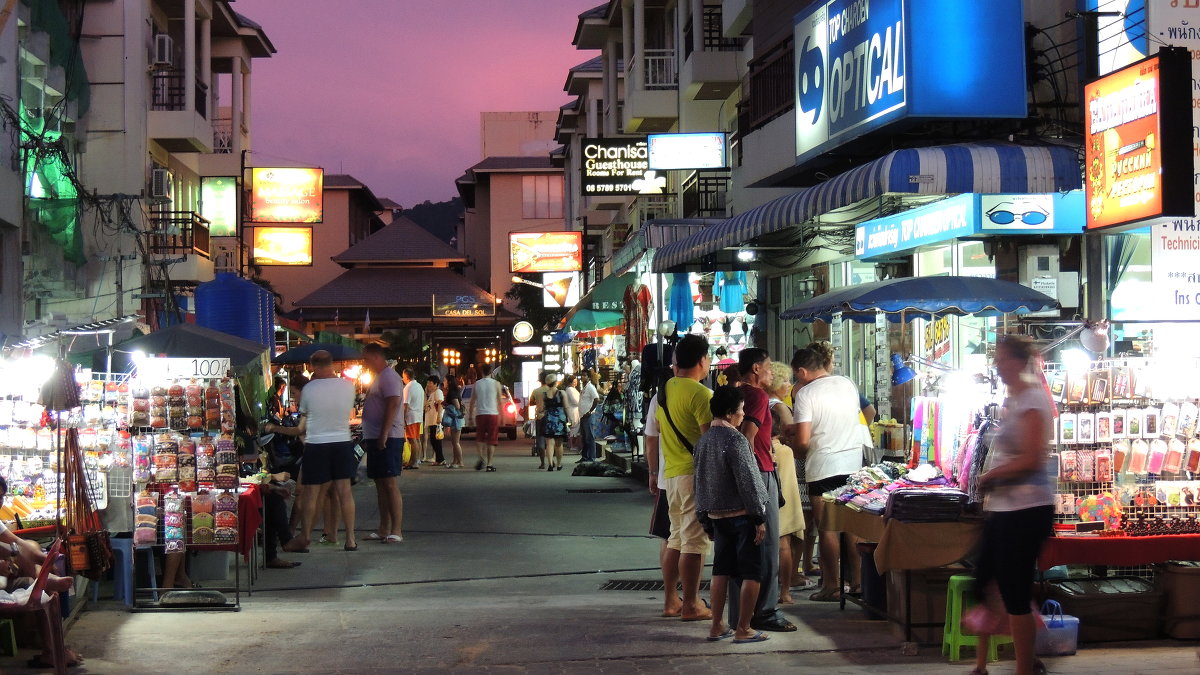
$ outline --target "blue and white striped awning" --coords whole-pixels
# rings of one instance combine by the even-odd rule
[[[823,183],[768,202],[658,250],[653,261],[653,272],[663,272],[721,250],[747,244],[764,235],[801,225],[822,214],[888,193],[928,194],[991,193],[1048,193],[1082,188],[1082,170],[1077,149],[1056,145],[1026,146],[1007,143],[969,143],[898,150],[835,177]]]
[[[723,219],[696,219],[653,219],[645,222],[612,257],[612,275],[624,274],[635,266],[643,254],[650,252],[674,242],[679,241],[724,221]]]

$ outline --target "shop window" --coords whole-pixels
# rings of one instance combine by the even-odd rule
[[[528,219],[562,219],[564,214],[563,207],[564,180],[562,175],[538,175],[522,177],[522,217]]]
[[[995,278],[995,267],[985,250],[983,242],[972,241],[961,243],[958,247],[959,258],[958,265],[958,274],[964,276]]]
[[[1108,274],[1106,291],[1110,299],[1109,315],[1115,321],[1145,320],[1160,320],[1168,317],[1156,316],[1152,304],[1146,300],[1155,296],[1151,289],[1152,281],[1152,248],[1149,233],[1139,233],[1104,236]]]

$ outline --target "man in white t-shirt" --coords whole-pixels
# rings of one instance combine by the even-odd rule
[[[411,446],[411,456],[408,468],[413,469],[419,468],[421,461],[430,461],[425,456],[423,425],[425,397],[423,386],[415,381],[415,371],[410,367],[402,370],[402,379],[404,386],[402,404],[402,412],[405,429],[405,438]]]
[[[480,365],[481,378],[475,382],[471,400],[474,408],[477,446],[480,458],[476,465],[476,470],[496,471],[493,462],[498,441],[501,404],[501,384],[490,376],[491,365],[486,363]]]
[[[593,413],[598,409],[601,402],[601,397],[593,381],[591,369],[584,369],[581,376],[582,384],[579,407],[581,450],[581,457],[580,462],[593,462],[598,458],[596,445],[592,425]]]
[[[346,535],[345,551],[357,550],[354,531],[356,514],[350,483],[358,464],[350,432],[349,421],[355,398],[354,383],[337,376],[330,352],[322,350],[311,355],[309,362],[313,377],[303,388],[299,407],[300,421],[296,427],[271,427],[275,433],[305,437],[301,483],[306,486],[301,511],[302,533],[285,544],[284,551],[305,552],[308,547],[317,505],[324,504],[331,486],[338,496]]]

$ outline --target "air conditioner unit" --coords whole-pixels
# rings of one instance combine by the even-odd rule
[[[169,34],[161,33],[155,35],[153,65],[156,67],[172,67],[174,64],[174,58],[173,41]]]
[[[161,199],[170,200],[172,197],[172,177],[171,173],[168,169],[159,167],[151,168],[150,193],[150,197],[154,199]]]

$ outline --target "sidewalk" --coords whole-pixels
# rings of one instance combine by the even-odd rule
[[[656,672],[968,673],[971,663],[947,664],[934,648],[922,648],[916,656],[902,656],[898,641],[883,622],[866,620],[859,611],[803,601],[784,610],[801,629],[752,646],[705,642],[707,624],[659,618],[661,591],[600,591],[607,580],[656,580],[658,543],[646,535],[651,499],[641,484],[628,479],[571,477],[569,467],[560,472],[537,471],[525,440],[503,444],[496,473],[426,467],[404,475],[405,541],[395,546],[361,540],[378,519],[372,486],[357,485],[360,551],[314,546],[311,553],[287,556],[305,564],[293,570],[263,570],[252,596],[244,596],[242,612],[130,613],[110,601],[92,605],[68,633],[68,642],[87,658],[73,673],[258,672],[382,673],[399,672],[569,673]],[[1053,673],[1194,673],[1200,671],[1194,642],[1160,641],[1083,647],[1077,656],[1047,660]],[[22,667],[32,651],[23,649],[20,659],[0,658],[0,671],[16,674],[38,672]],[[1011,660],[992,665],[993,675],[1013,672]],[[467,460],[473,460],[471,441],[464,444]]]

